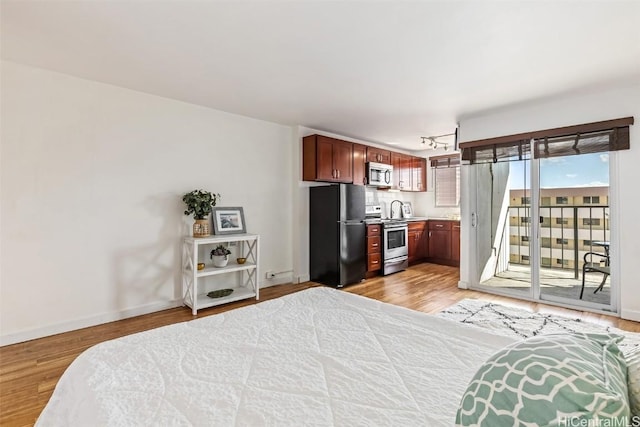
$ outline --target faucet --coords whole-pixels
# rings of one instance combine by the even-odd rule
[[[395,199],[397,200],[393,200],[390,205],[390,218],[394,218],[393,210],[394,204],[394,203],[398,202],[402,208],[403,203],[402,201]],[[400,217],[399,215],[398,219]]]

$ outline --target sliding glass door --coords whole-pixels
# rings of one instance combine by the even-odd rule
[[[470,169],[475,195],[472,222],[475,233],[475,259],[472,263],[472,288],[484,291],[532,300],[552,302],[572,307],[582,307],[606,311],[616,311],[615,298],[612,298],[610,260],[611,231],[609,198],[609,153],[598,153],[552,157],[532,158],[527,150],[537,142],[532,140],[530,144],[519,147],[518,155],[498,162],[482,162],[464,166]]]
[[[539,177],[540,197],[540,299],[608,310],[612,309],[611,286],[609,251],[611,235],[609,196],[609,153],[594,153],[589,154],[553,157],[541,160]]]
[[[508,162],[476,164],[472,166],[477,197],[474,221],[476,225],[477,285],[486,290],[528,298],[532,298],[532,248],[531,244],[532,240],[532,216],[530,177],[530,167],[528,159]]]

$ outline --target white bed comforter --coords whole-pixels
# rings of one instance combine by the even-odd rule
[[[61,377],[52,397],[37,422],[36,426],[170,426],[179,425],[226,426],[299,425],[374,426],[451,426],[463,391],[479,365],[498,349],[514,340],[421,313],[329,288],[313,288],[273,300],[216,315],[132,335],[99,344],[82,353]]]

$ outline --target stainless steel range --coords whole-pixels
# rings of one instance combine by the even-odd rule
[[[382,223],[383,243],[382,253],[383,261],[382,274],[385,275],[404,270],[408,267],[408,225],[406,221],[401,219],[381,219],[382,213],[382,209],[380,205],[367,205],[365,210],[367,223]]]
[[[383,266],[382,273],[385,275],[404,270],[408,267],[408,225],[406,221],[398,220],[382,220],[383,236]]]

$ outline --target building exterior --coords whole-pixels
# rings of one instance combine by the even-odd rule
[[[541,225],[541,267],[577,270],[582,268],[584,256],[587,252],[605,253],[601,242],[608,242],[610,235],[609,212],[609,187],[604,187],[582,187],[541,189],[540,217]],[[530,264],[530,247],[532,212],[530,201],[530,190],[511,190],[509,210],[509,262],[516,264]]]

